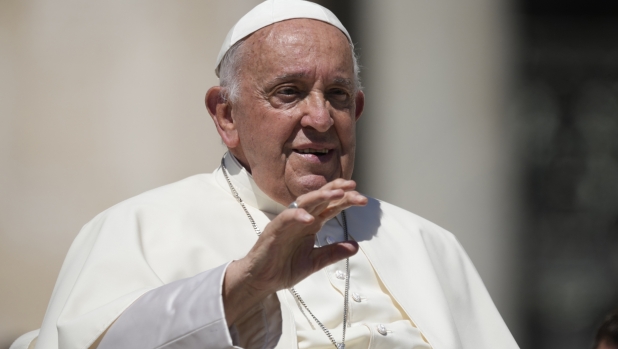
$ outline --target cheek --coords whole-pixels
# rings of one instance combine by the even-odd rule
[[[262,158],[273,158],[277,159],[281,158],[281,154],[285,152],[285,143],[293,139],[294,127],[290,117],[271,116],[267,117],[258,117],[257,114],[255,118],[245,123],[242,128],[241,140],[246,150],[252,152]]]
[[[342,174],[341,172],[341,177],[347,179],[351,178],[354,166],[356,143],[356,121],[349,117],[343,119],[341,123],[338,124],[337,132],[341,143],[341,154],[340,163]]]
[[[341,172],[340,176],[343,178],[348,180],[352,178],[352,174],[354,169],[354,165],[355,151],[353,147],[347,151],[342,157],[340,167],[341,165]]]
[[[356,142],[356,122],[348,116],[340,121],[340,122],[335,124],[339,140],[345,155],[349,152],[354,150]]]

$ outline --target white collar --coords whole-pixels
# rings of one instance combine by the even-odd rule
[[[224,156],[224,162],[233,185],[238,194],[245,203],[264,212],[277,215],[287,208],[273,200],[261,190],[255,182],[251,175],[238,161],[229,151]],[[225,190],[231,193],[228,184],[223,175],[221,166],[214,173],[218,184]]]

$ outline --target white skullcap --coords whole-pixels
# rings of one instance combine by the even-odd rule
[[[241,18],[231,29],[227,34],[217,58],[215,72],[219,77],[219,66],[227,51],[237,42],[258,30],[274,23],[290,19],[299,18],[308,18],[323,21],[336,27],[344,33],[350,42],[352,41],[348,32],[335,15],[329,10],[320,5],[309,1],[299,0],[267,0],[255,7]]]

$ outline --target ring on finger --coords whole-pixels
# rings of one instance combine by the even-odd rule
[[[288,208],[295,209],[299,208],[299,206],[297,202],[295,201],[293,201],[289,206],[288,204]]]

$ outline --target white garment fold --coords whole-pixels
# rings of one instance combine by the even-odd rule
[[[155,189],[120,203],[100,214],[84,226],[68,253],[52,295],[36,344],[37,349],[88,349],[117,320],[133,304],[141,304],[140,297],[149,297],[148,292],[182,279],[197,278],[184,286],[179,286],[178,296],[191,288],[197,289],[203,285],[196,279],[215,279],[207,292],[220,302],[220,277],[213,270],[245,255],[258,239],[243,211],[231,194],[220,169],[211,174],[197,175],[167,186]],[[355,239],[387,292],[428,340],[434,349],[513,349],[518,347],[495,307],[473,265],[453,235],[434,224],[395,206],[370,198],[367,207],[354,207],[346,210],[350,235]],[[286,300],[286,291],[279,291],[248,314],[247,323],[260,318],[261,329],[254,332],[252,338],[263,341],[258,347],[284,349],[297,347],[296,328],[292,307]],[[246,172],[228,155],[225,160],[233,182],[261,230],[285,207],[275,203],[262,193]],[[223,320],[216,327],[217,348],[230,345],[231,337]],[[222,318],[220,305],[219,312],[200,316],[196,323],[209,324],[207,317]],[[264,314],[273,314],[273,309],[278,309],[281,322],[271,321]],[[194,299],[195,304],[215,304],[212,299]],[[167,339],[157,337],[153,342],[165,344]],[[244,323],[238,322],[238,331],[242,336]]]
[[[97,349],[174,348],[199,348],[228,349],[233,347],[232,339],[229,333],[221,300],[221,288],[227,264],[201,273],[193,277],[176,281],[157,288],[146,293],[127,309],[123,313],[110,328],[99,345]]]

